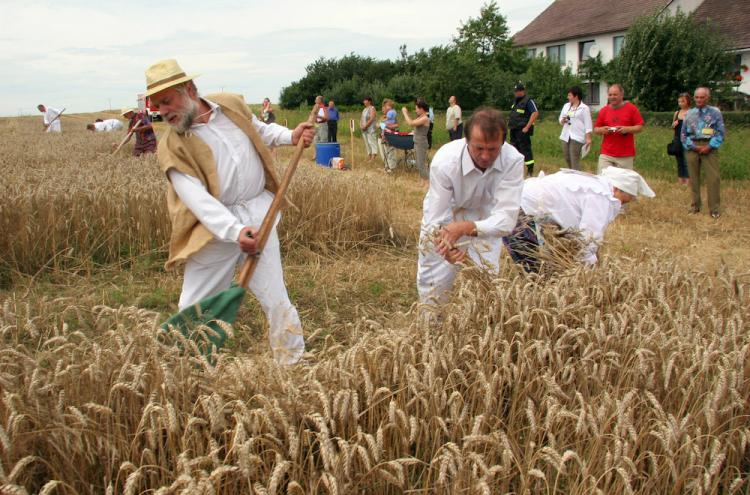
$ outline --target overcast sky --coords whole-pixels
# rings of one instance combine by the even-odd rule
[[[55,1],[3,0],[0,21],[0,115],[36,114],[36,104],[42,103],[71,113],[104,110],[136,105],[136,94],[143,91],[145,68],[159,59],[176,58],[186,72],[203,74],[196,82],[201,92],[228,91],[243,93],[249,102],[259,102],[266,96],[277,102],[281,88],[302,77],[308,64],[320,57],[340,57],[351,52],[365,56],[393,59],[399,57],[398,46],[406,43],[408,52],[450,42],[461,22],[477,16],[485,0],[448,1],[444,0],[279,0],[155,1],[61,0]],[[554,0],[499,0],[500,9],[515,34]]]

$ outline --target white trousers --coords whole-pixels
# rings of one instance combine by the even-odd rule
[[[304,342],[301,325],[297,311],[289,299],[283,277],[279,240],[274,226],[266,243],[248,287],[258,300],[269,322],[269,339],[274,358],[280,364],[294,364],[299,360],[304,352]],[[183,285],[179,303],[180,310],[201,300],[224,290],[230,287],[236,267],[244,261],[246,256],[240,249],[237,243],[221,241],[214,239],[187,260]]]
[[[420,302],[424,304],[437,305],[447,302],[457,274],[460,267],[447,261],[436,252],[434,244],[428,240],[428,234],[432,229],[423,227],[420,237],[420,248],[417,271],[417,286]],[[499,270],[500,257],[503,245],[501,237],[487,237],[483,238],[464,236],[459,239],[459,249],[466,251],[469,258],[479,266],[496,274]],[[481,212],[470,210],[462,210],[461,214],[456,214],[456,221],[464,220],[477,221],[485,216]]]

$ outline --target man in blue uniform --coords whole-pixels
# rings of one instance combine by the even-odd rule
[[[524,157],[524,162],[527,169],[527,176],[532,176],[535,160],[534,162],[531,140],[534,129],[534,124],[539,114],[536,104],[526,93],[524,85],[520,82],[514,86],[515,101],[511,107],[508,123],[510,138],[510,144],[514,146]]]

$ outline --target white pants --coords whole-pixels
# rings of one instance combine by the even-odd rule
[[[417,278],[417,289],[421,303],[435,305],[447,302],[457,274],[459,266],[450,263],[437,253],[433,244],[426,239],[430,230],[423,227],[420,237],[420,251],[418,259]],[[500,257],[503,245],[501,237],[488,237],[484,238],[464,236],[459,239],[459,249],[466,251],[468,256],[479,266],[494,273],[499,271]],[[463,220],[477,221],[484,217],[479,212],[463,210],[461,215],[456,215],[456,221]]]
[[[289,300],[283,277],[279,240],[275,226],[271,231],[248,287],[258,300],[269,322],[269,339],[274,358],[280,364],[292,364],[297,362],[304,352],[304,342],[300,320],[296,309]],[[246,256],[240,249],[237,243],[213,240],[187,260],[183,285],[179,303],[180,310],[205,298],[229,288],[233,278],[236,266],[244,261]]]

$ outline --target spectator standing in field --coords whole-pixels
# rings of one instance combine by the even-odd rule
[[[360,127],[365,145],[365,150],[368,157],[368,161],[372,161],[378,152],[377,139],[377,112],[373,104],[372,97],[368,96],[363,99],[364,108],[360,120]]]
[[[135,134],[135,144],[132,155],[138,157],[144,154],[155,153],[157,149],[157,138],[150,118],[148,114],[145,110],[137,112],[130,108],[122,110],[122,116],[129,120],[128,125],[128,132],[130,132],[139,121],[140,124],[126,141],[129,141],[131,136]]]
[[[449,96],[449,106],[446,112],[446,128],[448,132],[450,140],[451,141],[457,140],[462,138],[463,128],[462,112],[461,107],[457,104],[457,100],[455,96]]]
[[[60,116],[62,113],[62,111],[54,108],[49,107],[45,107],[43,104],[39,104],[37,108],[43,115],[43,123],[45,132],[61,132],[61,127]]]
[[[398,132],[397,112],[393,107],[394,105],[392,100],[385,98],[382,103],[383,119],[381,125],[383,132],[380,142],[381,148],[381,157],[384,163],[384,172],[391,174],[395,169],[397,164],[396,153],[395,149],[386,142],[384,134],[386,130]]]
[[[695,107],[689,110],[686,115],[681,133],[681,141],[686,153],[686,159],[689,172],[692,195],[691,213],[698,213],[701,209],[701,168],[705,169],[707,192],[710,215],[715,219],[720,218],[720,178],[719,149],[725,138],[725,128],[722,113],[717,107],[707,105],[710,99],[710,90],[705,87],[698,87],[694,93]]]
[[[449,142],[438,149],[432,161],[429,190],[424,200],[417,274],[417,285],[420,301],[427,304],[444,303],[453,284],[458,268],[455,264],[463,261],[467,255],[479,266],[498,271],[503,236],[508,235],[514,228],[519,210],[523,183],[523,156],[505,140],[507,131],[506,124],[500,111],[490,108],[480,108],[468,120],[464,139]]]
[[[526,271],[536,272],[540,269],[537,251],[544,242],[539,227],[540,223],[552,223],[564,229],[574,229],[581,234],[584,245],[578,261],[589,266],[597,263],[597,252],[608,225],[619,215],[622,206],[636,199],[639,194],[648,197],[656,196],[643,179],[636,171],[615,167],[606,167],[598,177],[585,172],[567,169],[541,177],[532,177],[525,180],[521,201],[521,211],[515,228],[511,234],[503,240],[513,260],[522,265]]]
[[[221,93],[201,97],[193,81],[196,76],[185,74],[176,61],[171,59],[158,62],[146,70],[147,95],[170,127],[159,142],[158,157],[161,168],[169,180],[167,200],[172,225],[167,270],[185,262],[183,286],[179,301],[180,310],[229,288],[237,265],[248,255],[257,255],[256,233],[272,202],[278,183],[266,145],[295,145],[301,140],[307,146],[313,141],[313,130],[308,123],[301,124],[292,131],[276,124],[264,124],[252,114],[241,95]],[[271,230],[254,274],[249,284],[269,322],[270,346],[277,363],[292,364],[298,361],[304,352],[302,329],[296,308],[290,302],[284,282],[278,235],[274,226]]]
[[[328,142],[328,127],[327,123],[328,119],[328,110],[326,105],[322,96],[317,96],[314,103],[320,107],[316,116],[316,128],[315,143],[324,143]]]
[[[117,119],[110,119],[102,120],[100,119],[95,122],[86,125],[87,130],[94,132],[110,132],[123,129],[123,124]]]
[[[262,116],[262,121],[267,124],[276,123],[276,118],[269,98],[265,97],[263,101],[261,116]]]
[[[429,121],[429,127],[427,136],[428,144],[428,149],[432,149],[432,143],[434,123],[435,118],[434,113],[433,107],[431,106],[430,105],[428,113]]]
[[[563,107],[559,117],[559,121],[562,126],[562,130],[560,137],[564,157],[569,168],[576,170],[581,170],[581,158],[584,145],[590,146],[592,141],[592,132],[593,128],[590,110],[588,106],[582,102],[582,89],[578,86],[574,86],[569,89],[567,96],[568,102]]]
[[[675,156],[677,163],[678,182],[684,185],[688,185],[690,181],[685,154],[681,139],[681,134],[684,120],[686,115],[690,109],[691,105],[691,97],[689,93],[685,92],[679,94],[677,102],[678,104],[678,109],[674,114],[672,126],[674,130],[674,141],[679,147],[677,154]]]
[[[339,111],[335,106],[335,102],[331,99],[328,103],[328,142],[337,142],[337,127],[339,119]]]
[[[526,93],[525,86],[519,82],[514,86],[514,94],[515,98],[514,102],[511,106],[508,125],[510,134],[510,144],[514,146],[524,157],[524,162],[527,171],[527,175],[532,176],[535,162],[533,155],[531,139],[534,132],[534,124],[539,114],[536,104]]]
[[[402,107],[402,112],[406,121],[413,129],[413,135],[414,147],[416,158],[416,163],[422,183],[425,188],[429,186],[429,171],[427,161],[427,156],[428,142],[427,137],[429,130],[429,107],[423,98],[417,98],[415,104],[416,118],[412,120],[406,107]]]
[[[615,166],[633,170],[636,152],[634,135],[641,132],[644,122],[638,109],[635,105],[624,100],[624,90],[620,84],[614,84],[608,88],[608,104],[599,111],[594,129],[594,133],[602,135],[603,139],[597,168],[599,173],[608,166]]]

